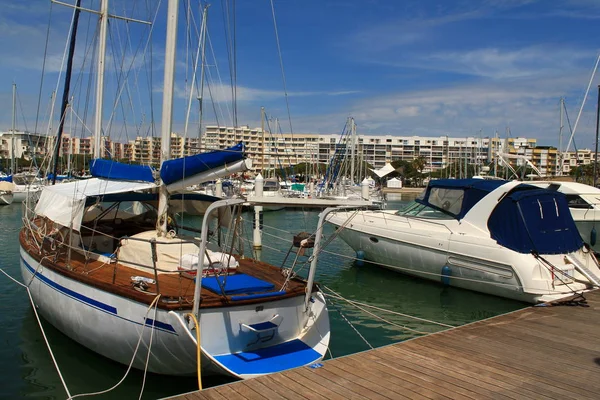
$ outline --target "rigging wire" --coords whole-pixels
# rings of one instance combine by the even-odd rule
[[[286,80],[284,71],[283,60],[281,50],[279,37],[276,19],[273,0],[270,0],[273,21],[278,52],[281,71],[285,98],[286,102],[286,106],[288,115],[288,119],[290,127],[290,132],[293,138],[293,131],[291,115],[289,103],[289,98],[287,88]]]

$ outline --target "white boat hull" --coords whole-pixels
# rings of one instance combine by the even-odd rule
[[[459,226],[448,229],[442,225],[416,220],[408,220],[404,217],[396,216],[392,213],[382,214],[368,213],[354,215],[350,212],[338,212],[328,220],[339,228],[338,235],[366,260],[385,268],[452,286],[531,303],[555,300],[572,294],[574,290],[584,290],[590,287],[584,284],[571,282],[568,287],[550,279],[548,271],[532,255],[518,253],[500,246],[493,240],[474,236],[450,234],[450,230]],[[555,265],[566,269],[563,254],[543,256]],[[590,267],[590,258],[579,251],[575,256],[586,259],[586,267]],[[574,274],[572,265],[568,273]]]
[[[148,306],[144,304],[103,291],[62,275],[49,268],[38,268],[39,263],[21,247],[21,268],[23,280],[30,288],[35,305],[45,319],[62,332],[77,342],[106,357],[126,365],[130,363],[140,335],[143,329],[143,338],[133,364],[136,369],[144,369],[151,333],[150,325],[154,324],[154,328],[148,371],[168,375],[193,375],[197,373],[195,330],[191,331],[181,323],[185,311],[169,311],[162,309],[152,310],[147,314],[148,322],[144,321]],[[315,305],[308,313],[304,312],[304,296],[262,302],[258,308],[256,304],[201,310],[200,316],[202,352],[202,374],[224,374],[244,378],[255,376],[251,374],[240,375],[219,365],[213,356],[248,351],[248,344],[254,340],[255,333],[242,330],[241,323],[250,324],[262,321],[278,314],[283,318],[277,333],[270,343],[275,344],[298,338],[324,356],[329,342],[329,322],[324,300],[321,293],[314,293]],[[318,334],[319,330],[327,333],[322,337]]]
[[[13,192],[13,203],[20,203],[25,202],[30,195],[40,192],[42,188],[37,186],[32,186],[16,185],[17,187]]]
[[[14,197],[13,193],[3,193],[1,194],[0,195],[0,205],[9,205],[13,203]]]

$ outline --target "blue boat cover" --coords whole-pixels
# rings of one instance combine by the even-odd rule
[[[559,192],[542,189],[517,190],[525,185],[520,185],[500,201],[488,219],[488,228],[493,239],[503,246],[520,253],[561,254],[573,252],[581,248],[584,244],[569,210],[565,195]]]
[[[155,180],[153,174],[152,168],[148,166],[126,164],[110,160],[98,159],[94,159],[91,164],[90,171],[91,175],[94,177],[109,179],[131,181],[154,182]]]
[[[248,293],[257,293],[271,290],[275,287],[272,283],[244,274],[234,274],[226,277],[222,276],[218,276],[219,282],[217,282],[217,277],[207,277],[202,279],[201,286],[216,293],[221,294],[221,289],[219,283],[222,285],[225,281],[225,286],[224,291],[226,295]]]
[[[170,160],[163,162],[160,172],[160,176],[163,182],[167,185],[174,183],[212,169],[244,159],[244,145],[241,141],[240,143],[232,147],[222,150],[217,150],[186,157]]]
[[[9,176],[1,177],[0,176],[0,181],[13,182],[13,178],[12,175],[7,175]]]
[[[450,215],[459,220],[463,218],[469,210],[485,196],[497,188],[507,183],[507,181],[503,180],[465,179],[440,179],[430,181],[428,186],[425,190],[415,201]],[[447,199],[439,199],[440,193],[446,194]]]
[[[322,356],[316,351],[307,345],[299,339],[295,339],[281,344],[252,351],[224,355],[214,356],[217,361],[231,371],[238,375],[261,374],[266,374],[278,372],[293,368],[310,364],[319,360]]]
[[[56,178],[57,181],[61,181],[66,179],[70,177],[66,175],[57,175]],[[54,175],[53,173],[49,173],[46,178],[48,181],[52,181],[54,177]]]

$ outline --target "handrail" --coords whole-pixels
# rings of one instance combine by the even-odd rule
[[[208,222],[213,211],[222,207],[244,204],[246,199],[227,199],[225,200],[219,200],[209,205],[205,212],[202,223],[201,239],[199,253],[199,260],[202,260],[207,248],[208,230]],[[198,317],[200,299],[202,278],[202,274],[203,262],[198,262],[196,269],[196,279],[193,304],[192,313]]]

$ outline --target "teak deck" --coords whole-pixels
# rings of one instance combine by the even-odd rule
[[[197,400],[204,399],[461,399],[600,399],[600,290],[584,294],[590,307],[572,306],[530,307],[504,315],[416,339],[323,362],[323,368],[304,367],[276,374],[239,382],[178,396],[177,399]]]
[[[58,257],[43,256],[35,247],[31,238],[26,229],[22,229],[19,236],[21,246],[39,263],[65,276],[90,285],[102,290],[123,296],[145,304],[150,304],[155,297],[156,286],[152,285],[148,292],[137,291],[132,286],[131,276],[140,276],[154,279],[154,275],[151,270],[145,271],[128,267],[117,263],[105,263],[94,260],[86,262],[85,257],[74,250],[68,263],[66,249],[60,252]],[[158,274],[158,287],[161,294],[161,299],[158,304],[158,308],[173,310],[183,310],[192,308],[194,295],[195,281],[182,276],[178,273]],[[286,279],[278,267],[253,259],[236,257],[239,264],[237,273],[244,273],[271,283],[279,290],[283,285]],[[231,296],[224,296],[202,288],[200,308],[235,306],[257,302],[259,300],[239,300],[232,303]],[[272,299],[281,299],[305,294],[306,283],[299,278],[295,277],[288,281],[285,293]],[[49,243],[43,243],[43,249],[49,248]],[[69,268],[64,267],[68,264]]]

